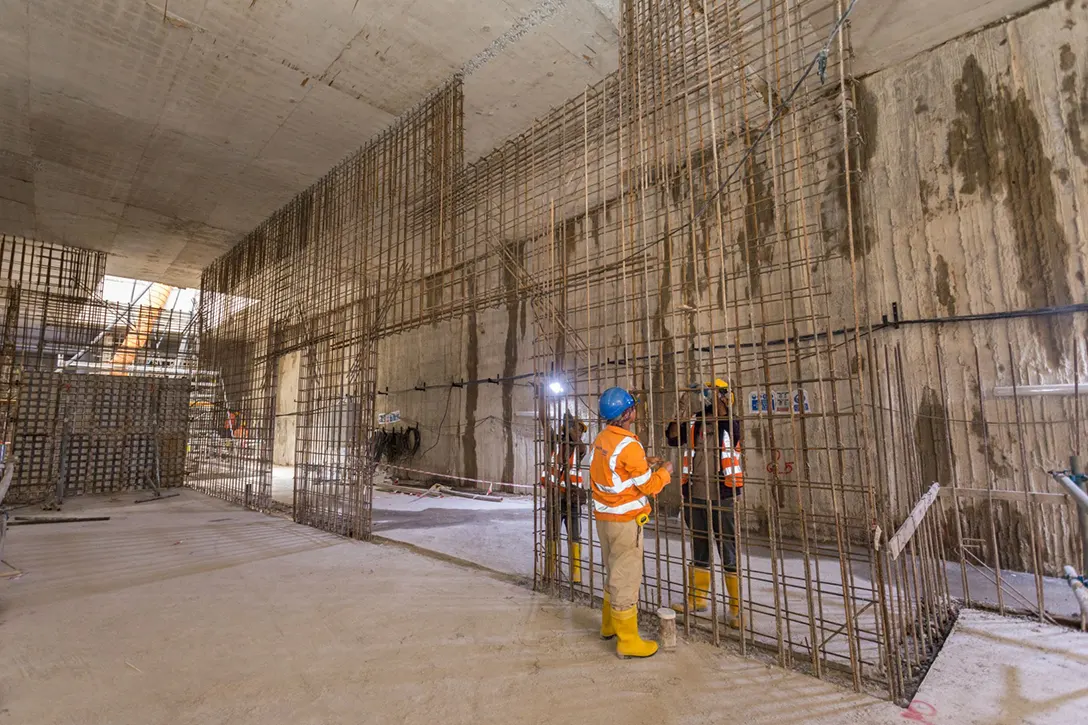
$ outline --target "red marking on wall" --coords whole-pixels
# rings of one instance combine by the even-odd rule
[[[781,460],[782,454],[781,450],[775,450],[775,460],[767,464],[766,471],[771,474],[778,472],[788,475],[792,473],[794,464],[794,461],[786,461],[780,470],[779,465],[779,461]]]

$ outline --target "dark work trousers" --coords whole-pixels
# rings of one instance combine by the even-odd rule
[[[566,527],[570,541],[577,543],[581,542],[582,503],[577,491],[573,496],[569,496],[567,489],[560,489],[558,500],[561,525]]]
[[[713,503],[713,510],[708,513],[708,502],[704,499],[693,498],[685,507],[686,521],[692,534],[692,553],[694,566],[705,569],[711,569],[710,528],[708,524],[713,516],[713,535],[718,544],[723,571],[727,573],[737,573],[737,567],[734,518],[734,498],[727,497]]]

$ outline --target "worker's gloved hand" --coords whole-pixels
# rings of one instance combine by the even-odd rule
[[[663,463],[663,459],[659,457],[648,457],[647,460],[648,464],[652,466],[659,465]]]
[[[663,464],[661,468],[671,475],[674,469],[673,465],[671,461],[668,461]]]

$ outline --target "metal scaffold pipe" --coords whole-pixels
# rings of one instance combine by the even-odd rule
[[[1076,503],[1078,507],[1078,515],[1082,546],[1082,570],[1088,571],[1088,492],[1085,488],[1085,477],[1082,471],[1078,457],[1074,456],[1070,458],[1070,472],[1051,471],[1050,475],[1063,487]]]
[[[1067,492],[1074,500],[1082,511],[1088,511],[1088,494],[1064,472],[1057,471],[1053,471],[1049,473]]]
[[[1064,567],[1064,574],[1067,581],[1072,589],[1077,600],[1081,611],[1081,627],[1082,631],[1088,630],[1088,589],[1073,567],[1068,565]]]

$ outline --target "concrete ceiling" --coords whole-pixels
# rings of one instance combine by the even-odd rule
[[[201,269],[240,237],[455,72],[465,70],[466,157],[471,160],[617,67],[617,0],[39,0],[0,0],[0,232],[108,251],[110,273],[194,285]],[[1033,4],[1035,0],[859,0],[853,26],[857,72],[869,72]]]

